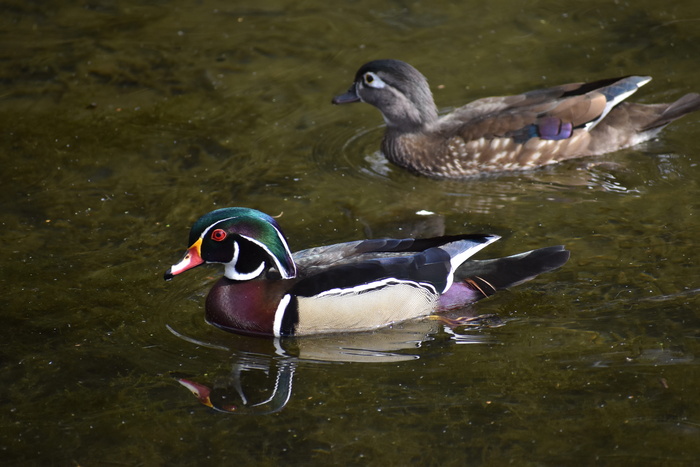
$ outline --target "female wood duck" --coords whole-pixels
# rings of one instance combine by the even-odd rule
[[[586,83],[568,84],[514,96],[483,98],[461,107],[446,115],[439,117],[427,80],[423,75],[409,64],[396,60],[376,60],[365,64],[356,73],[355,80],[347,93],[337,96],[331,101],[335,104],[365,102],[377,107],[382,113],[387,126],[382,145],[382,151],[389,161],[422,175],[443,178],[462,178],[489,172],[523,170],[581,156],[599,155],[637,144],[652,138],[664,127],[675,119],[700,108],[700,94],[688,94],[673,103],[648,105],[621,102],[652,79],[645,76],[631,76]]]
[[[220,263],[224,265],[224,276],[213,287],[206,298],[206,320],[228,331],[250,334],[284,336],[370,330],[401,321],[429,315],[433,312],[461,307],[509,286],[516,285],[563,265],[570,255],[562,246],[544,248],[499,259],[467,261],[469,257],[500,237],[493,235],[460,235],[421,239],[381,239],[357,241],[313,248],[292,254],[278,223],[267,214],[249,208],[234,207],[215,210],[199,218],[190,230],[189,247],[182,260],[165,273],[165,280],[204,263]]]

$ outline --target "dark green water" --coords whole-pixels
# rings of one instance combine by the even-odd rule
[[[4,2],[0,8],[0,108],[2,289],[0,451],[5,465],[492,465],[693,465],[700,456],[700,294],[698,255],[700,224],[700,114],[689,116],[668,128],[659,139],[636,148],[529,173],[461,182],[424,180],[388,165],[376,153],[382,133],[380,113],[368,106],[332,107],[330,97],[347,89],[358,66],[373,58],[400,58],[426,73],[442,110],[483,96],[516,93],[540,86],[635,73],[655,76],[634,98],[644,102],[670,101],[699,88],[700,3],[680,2],[381,2],[360,0],[329,7],[327,2],[95,2],[62,7],[61,2]],[[161,274],[182,254],[191,222],[212,207],[247,206],[278,215],[294,249],[367,237],[489,231],[504,236],[482,256],[496,256],[564,243],[573,254],[566,267],[476,305],[474,312],[499,314],[505,326],[450,332],[434,320],[367,335],[284,343],[287,356],[267,340],[245,338],[221,332],[203,322],[203,297],[220,270],[203,267],[164,284]],[[219,400],[240,405],[240,397],[233,388],[239,369],[249,405],[269,397],[277,378],[292,382],[290,402],[276,414],[232,415],[208,410],[171,377],[175,374],[217,388]],[[390,350],[392,358],[349,357],[340,347]]]

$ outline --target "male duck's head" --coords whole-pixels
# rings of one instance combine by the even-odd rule
[[[335,97],[332,101],[335,105],[362,101],[377,107],[383,114],[387,126],[397,128],[401,131],[416,131],[437,119],[437,112],[427,80],[417,69],[402,61],[385,59],[368,62],[357,71],[354,82],[346,93]]]
[[[286,279],[296,277],[296,268],[288,244],[277,222],[270,216],[257,210],[246,208],[223,208],[208,213],[197,220],[190,231],[189,242],[190,246],[181,261],[166,272],[164,278],[168,280],[185,271],[205,263],[220,263],[225,265],[225,276],[232,280],[243,281],[255,279],[271,269],[275,269],[280,277]]]

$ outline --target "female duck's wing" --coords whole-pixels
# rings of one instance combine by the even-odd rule
[[[448,114],[436,123],[436,128],[447,136],[458,136],[467,141],[483,138],[489,139],[503,137],[522,143],[532,138],[539,138],[545,140],[559,140],[571,138],[574,129],[592,130],[617,105],[652,79],[646,76],[630,76],[621,78],[607,79],[589,83],[575,83],[532,91],[520,95],[501,97],[493,97],[477,100]]]

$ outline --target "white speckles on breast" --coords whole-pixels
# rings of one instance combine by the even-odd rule
[[[462,153],[466,152],[467,148],[466,144],[463,139],[459,138],[453,138],[448,141],[448,147],[452,153],[459,154],[457,153]]]
[[[498,162],[504,159],[507,155],[508,154],[504,151],[501,151],[497,153],[491,158],[492,162]]]

